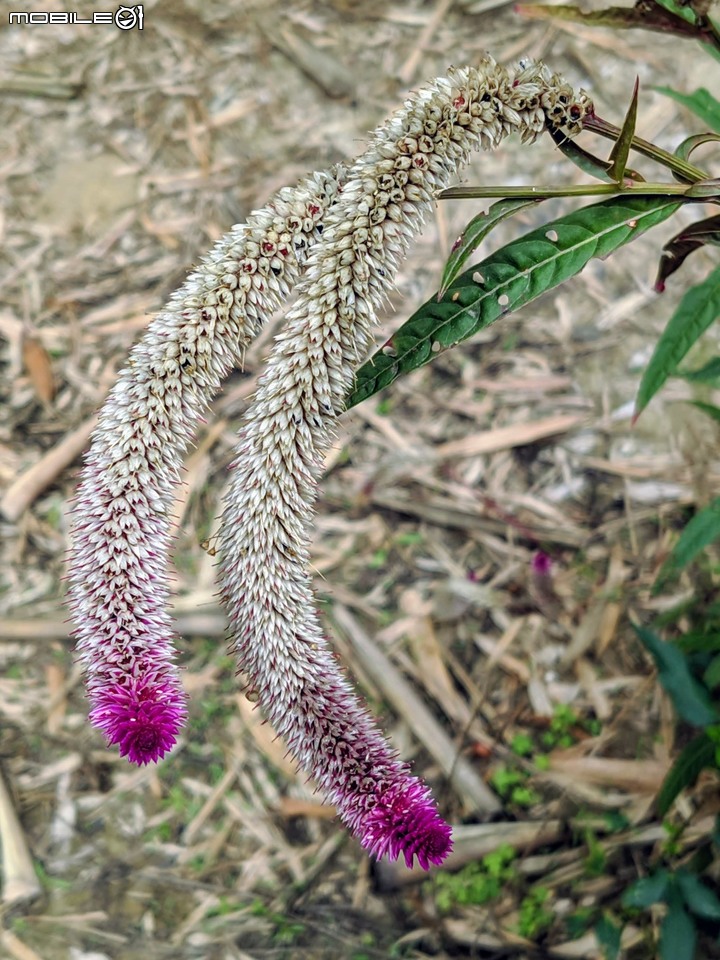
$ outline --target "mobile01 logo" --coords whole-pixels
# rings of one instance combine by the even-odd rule
[[[118,28],[125,31],[134,29],[143,30],[144,18],[143,4],[131,6],[119,6],[115,12],[94,11],[92,14],[86,15],[73,11],[38,12],[16,11],[9,12],[9,24],[27,25],[56,24],[113,24]]]

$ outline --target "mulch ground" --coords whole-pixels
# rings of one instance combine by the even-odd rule
[[[242,3],[146,2],[142,33],[97,25],[5,26],[0,33],[0,235],[0,762],[3,915],[0,954],[20,960],[171,958],[598,957],[591,924],[652,861],[666,836],[652,814],[652,800],[679,747],[671,708],[631,627],[696,596],[688,578],[657,598],[651,586],[684,519],[720,489],[716,426],[691,415],[688,385],[672,382],[633,428],[631,407],[644,363],[683,289],[677,281],[661,299],[651,290],[660,246],[690,213],[605,262],[593,261],[582,276],[347,414],[328,462],[316,527],[313,564],[332,642],[402,754],[427,778],[456,830],[455,853],[430,879],[391,864],[372,865],[299,773],[246,697],[224,645],[225,619],[215,597],[212,539],[237,425],[280,316],[271,324],[221,393],[191,455],[176,507],[175,607],[193,713],[178,750],[156,767],[135,770],[107,749],[90,726],[63,602],[70,501],[96,411],[133,341],[209,246],[278,187],[354,153],[409,89],[489,50],[499,62],[538,57],[590,92],[601,115],[620,123],[637,73],[642,81],[640,134],[670,149],[700,126],[650,87],[658,83],[712,87],[709,67],[690,46],[633,31],[623,35],[524,21],[498,3],[246,0]],[[411,253],[377,333],[379,344],[435,289],[452,240],[483,203],[445,201]],[[468,168],[465,183],[566,183],[583,179],[546,138],[530,148],[513,141]],[[506,843],[510,850],[497,893],[484,904],[464,893],[488,867],[470,867]],[[499,228],[489,249],[566,208],[556,201]],[[624,931],[630,956],[649,957],[648,926],[639,920]],[[523,906],[536,890],[546,921],[536,932],[523,925]],[[714,812],[703,780],[680,810]],[[699,278],[713,260],[701,251],[686,276]],[[532,573],[539,551],[550,560],[548,577]],[[702,819],[682,838],[689,850],[702,834]],[[67,9],[54,1],[25,9]]]

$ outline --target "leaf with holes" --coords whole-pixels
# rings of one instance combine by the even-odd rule
[[[508,199],[502,200],[492,205],[487,212],[480,213],[468,224],[454,245],[445,266],[437,299],[441,300],[447,289],[457,277],[467,260],[496,225],[518,212],[540,202],[545,198],[540,197],[531,199]]]
[[[469,338],[501,317],[516,310],[580,272],[592,258],[605,257],[672,215],[681,204],[676,198],[622,195],[572,212],[510,243],[461,275],[438,301],[436,297],[423,304],[376,354],[358,370],[354,388],[346,400],[346,408],[351,408],[389,385],[400,376],[425,365],[441,352]]]

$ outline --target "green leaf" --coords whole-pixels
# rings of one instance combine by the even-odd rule
[[[720,265],[701,283],[688,290],[685,294],[658,341],[650,361],[643,375],[636,400],[635,420],[671,374],[675,373],[677,366],[690,349],[720,314]]]
[[[594,927],[594,931],[603,953],[605,960],[616,960],[620,955],[622,927],[614,923],[606,913],[598,921]]]
[[[715,745],[706,733],[702,733],[687,744],[683,749],[665,778],[656,799],[657,814],[661,817],[666,815],[675,799],[683,789],[694,785],[701,771],[714,765],[715,751]]]
[[[695,874],[683,870],[676,873],[679,885],[688,910],[696,916],[710,920],[720,920],[720,900],[712,890]]]
[[[720,686],[720,654],[719,654],[713,658],[703,673],[703,682],[707,688],[711,691]]]
[[[593,257],[604,257],[667,218],[679,208],[679,200],[669,197],[640,197],[624,195],[574,211],[512,242],[460,276],[439,301],[434,297],[418,309],[403,325],[385,346],[359,369],[354,388],[346,401],[346,409],[356,405],[389,385],[399,376],[428,363],[443,350],[467,339],[502,316],[515,310],[580,272]]]
[[[720,134],[706,133],[694,135],[687,138],[680,144],[674,152],[676,156],[686,161],[690,159],[692,152],[698,147],[708,142],[715,142],[720,141]]]
[[[639,80],[636,78],[630,104],[626,113],[620,133],[612,148],[609,158],[611,165],[608,174],[618,183],[622,183],[624,177],[628,159],[634,136],[637,117],[637,110],[639,86]]]
[[[659,86],[654,89],[686,107],[698,116],[714,133],[720,133],[720,103],[706,88],[700,88],[691,94],[683,94],[669,87]]]
[[[583,148],[559,128],[550,127],[548,131],[555,144],[564,155],[584,172],[606,183],[614,183],[613,178],[607,173],[611,165],[609,161],[597,157]]]
[[[627,908],[633,907],[643,909],[664,900],[669,887],[670,877],[668,871],[663,869],[651,876],[638,879],[624,893],[622,899],[622,905]]]
[[[457,277],[469,257],[490,232],[501,222],[518,212],[540,202],[543,198],[521,199],[502,200],[492,205],[487,212],[483,212],[471,220],[455,243],[445,266],[437,299],[441,300],[450,285]]]
[[[720,422],[720,407],[700,401],[685,401],[718,422]]]
[[[683,569],[706,547],[720,537],[720,498],[715,498],[711,503],[696,514],[686,525],[658,577],[658,583],[661,584],[673,573]]]
[[[686,658],[675,645],[663,642],[650,630],[633,624],[634,630],[645,647],[652,656],[657,667],[660,682],[670,696],[678,713],[686,722],[699,727],[707,726],[717,722],[718,717],[707,692],[691,675]]]
[[[711,202],[717,202],[720,198],[720,179],[716,178],[703,178],[692,183],[683,193],[684,196],[691,199],[700,200]]]
[[[679,370],[675,371],[675,375],[683,378],[690,382],[707,383],[713,384],[720,383],[720,357],[714,357],[700,368],[693,370]]]
[[[654,289],[658,292],[664,292],[666,279],[680,267],[691,253],[707,244],[720,245],[720,214],[687,226],[663,246],[659,270]]]
[[[677,901],[672,903],[661,925],[660,944],[660,960],[694,960],[697,937],[697,933],[694,922],[681,903]]]

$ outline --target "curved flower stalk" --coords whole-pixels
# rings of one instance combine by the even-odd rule
[[[322,219],[337,193],[342,168],[308,177],[296,187],[281,189],[267,205],[221,239],[149,326],[104,404],[84,467],[75,505],[69,579],[69,601],[76,626],[77,650],[86,675],[92,723],[133,762],[142,764],[162,758],[171,748],[186,717],[185,697],[176,665],[171,620],[167,611],[170,511],[184,453],[211,398],[233,366],[241,366],[245,349],[264,321],[287,296],[310,249],[322,233]]]
[[[441,862],[451,849],[450,827],[440,818],[428,789],[393,752],[339,670],[321,629],[309,575],[309,532],[322,464],[357,363],[367,354],[375,311],[391,285],[397,264],[439,191],[466,160],[473,146],[494,147],[511,131],[531,141],[549,124],[575,131],[591,104],[541,65],[524,62],[513,77],[488,57],[477,69],[463,68],[419,91],[374,135],[367,150],[352,165],[335,204],[328,210],[323,236],[309,256],[296,303],[274,347],[241,430],[220,531],[220,591],[231,620],[231,637],[239,662],[270,722],[294,755],[336,807],[343,822],[370,853],[427,865]]]

